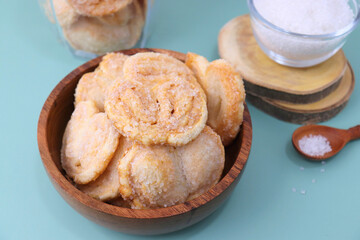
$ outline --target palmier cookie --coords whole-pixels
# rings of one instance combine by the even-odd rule
[[[225,146],[229,145],[236,136],[240,129],[243,119],[243,115],[245,96],[243,81],[239,74],[229,63],[222,59],[216,60],[206,65],[206,61],[197,55],[192,53],[188,53],[186,63],[193,70],[202,86],[207,96],[207,105],[209,114],[207,124],[215,130],[215,132],[219,134]]]
[[[70,5],[69,4],[67,0],[52,0],[56,16],[57,19],[60,26],[63,27],[67,27],[77,21],[80,15],[76,12],[74,8]]]
[[[67,0],[69,3],[79,14],[87,16],[102,16],[114,13],[124,8],[134,0],[79,0]]]
[[[166,207],[181,203],[185,201],[188,195],[188,189],[186,179],[183,172],[182,163],[175,152],[174,148],[170,146],[154,145],[156,146],[146,146],[138,143],[134,143],[122,160],[119,165],[120,185],[120,192],[123,198],[131,202],[131,207],[137,209]]]
[[[102,16],[97,17],[97,19],[106,24],[117,26],[125,25],[129,23],[129,22],[137,13],[136,14],[136,9],[135,2],[139,1],[137,0],[133,0],[133,2],[129,4],[125,7],[114,13]]]
[[[104,172],[115,152],[118,146],[119,138],[119,134],[113,126],[111,122],[107,117],[105,113],[99,113],[99,111],[96,107],[94,102],[90,101],[84,101],[79,103],[78,103],[65,130],[62,143],[61,156],[61,163],[68,176],[72,178],[76,184],[86,184],[94,180]]]
[[[190,68],[195,75],[199,83],[206,93],[207,84],[206,83],[206,78],[205,73],[206,75],[206,70],[209,64],[208,60],[204,57],[200,55],[198,55],[194,53],[189,52],[188,54],[187,52],[185,64]]]
[[[104,75],[107,79],[111,79],[111,81],[106,84],[106,86],[110,86],[113,80],[117,78],[123,78],[123,69],[124,63],[128,58],[128,56],[124,54],[120,53],[107,53],[102,59],[102,60],[99,65],[98,70],[104,73]]]
[[[188,144],[176,149],[177,153],[182,160],[184,172],[187,180],[189,191],[189,196],[187,200],[190,200],[206,192],[219,181],[220,178],[223,171],[225,160],[225,153],[223,144],[222,144],[220,136],[216,133],[208,126],[206,126],[199,136]]]
[[[125,138],[121,136],[119,142],[118,147],[111,161],[108,165],[106,169],[96,180],[84,185],[78,185],[78,189],[92,197],[102,201],[107,201],[115,199],[120,197],[120,190],[119,192],[120,184],[118,170],[118,166],[121,160],[124,156],[128,148],[131,146],[129,141]]]
[[[124,66],[124,81],[116,80],[109,90],[105,102],[105,111],[121,134],[136,140],[146,145],[157,144],[168,144],[174,146],[180,146],[185,144],[197,137],[204,127],[207,119],[206,97],[201,87],[196,81],[193,75],[189,74],[189,69],[181,62],[165,54],[150,53],[140,53],[126,59]],[[153,64],[146,59],[155,59]],[[140,62],[145,63],[136,66]],[[185,72],[180,69],[187,69]]]
[[[142,5],[141,2],[144,4],[144,2],[148,2],[146,0],[144,1],[138,0],[134,0],[134,4],[133,4],[135,12],[130,20],[127,25],[129,29],[130,33],[130,35],[128,41],[128,45],[132,47],[137,43],[141,36],[145,24],[146,18],[147,5]]]
[[[109,53],[103,57],[103,59],[100,63],[98,68],[93,72],[87,73],[83,75],[78,84],[75,91],[75,106],[80,102],[89,100],[94,101],[98,109],[102,112],[104,112],[104,103],[106,92],[109,86],[113,83],[114,79],[123,77],[123,72],[122,70],[124,61],[129,57],[125,55],[120,53]]]
[[[146,52],[144,53],[138,53],[132,56],[128,59],[124,65],[124,75],[126,79],[140,81],[138,82],[153,84],[153,82],[157,82],[165,80],[167,81],[173,79],[179,78],[184,79],[190,81],[194,81],[193,74],[189,68],[182,62],[177,59],[166,54],[150,52]]]
[[[105,53],[125,48],[130,46],[130,30],[128,25],[120,26],[114,26],[105,24],[95,18],[80,17],[79,20],[67,28],[63,28],[64,36],[71,46],[75,49],[93,53],[98,54],[105,54]]]
[[[75,23],[68,27],[63,29],[64,36],[71,46],[75,49],[93,53],[101,55],[110,52],[122,49],[125,49],[133,47],[139,39],[141,35],[145,20],[142,14],[142,10],[137,2],[139,1],[134,1],[135,13],[126,25],[110,25],[105,23],[97,18],[81,16]]]

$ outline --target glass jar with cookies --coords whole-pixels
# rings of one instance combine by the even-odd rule
[[[62,41],[71,51],[74,55],[87,58],[92,58],[96,56],[105,54],[109,52],[136,47],[144,47],[147,36],[147,26],[152,0],[89,0],[85,1],[81,0],[38,0],[50,22],[56,26]]]

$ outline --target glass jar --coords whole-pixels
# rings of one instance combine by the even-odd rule
[[[105,54],[109,52],[136,47],[144,47],[148,36],[148,28],[150,13],[153,2],[150,0],[110,0],[106,1],[90,0],[85,1],[79,0],[38,0],[46,15],[50,21],[57,29],[61,40],[75,56],[90,58]]]
[[[284,65],[294,67],[309,67],[320,63],[326,60],[335,54],[344,44],[348,36],[357,26],[360,20],[360,0],[356,0],[348,1],[349,7],[353,12],[354,16],[353,21],[343,28],[331,33],[318,35],[303,34],[291,32],[281,28],[273,24],[264,18],[255,7],[254,0],[247,0],[248,5],[250,12],[251,22],[254,36],[258,44],[265,54],[278,63]]]

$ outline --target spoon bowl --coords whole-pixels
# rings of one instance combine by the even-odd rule
[[[344,129],[339,129],[326,126],[318,125],[308,125],[297,128],[294,132],[292,136],[292,142],[294,147],[299,153],[303,155],[307,158],[314,161],[320,161],[331,157],[335,155],[350,141],[355,139],[360,138],[360,124],[354,127],[346,130]],[[300,147],[299,142],[302,138],[311,135],[320,135],[324,137],[328,140],[331,147],[331,151],[319,156],[310,155],[304,152]]]

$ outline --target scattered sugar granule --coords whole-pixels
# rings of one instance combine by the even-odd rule
[[[321,161],[321,163],[323,166],[326,162],[325,161]]]
[[[300,167],[300,170],[303,171],[304,169],[304,167]]]
[[[296,192],[296,188],[293,187],[292,190],[292,192]]]
[[[306,194],[306,190],[302,190],[299,192],[303,195],[305,195]]]
[[[316,183],[316,179],[312,179],[312,183]]]
[[[277,26],[285,30],[297,33],[306,34],[326,34],[334,32],[343,28],[350,24],[354,18],[354,13],[348,4],[348,0],[272,0],[254,0],[255,9],[267,20]]]
[[[299,146],[302,152],[311,156],[323,156],[324,154],[332,151],[332,149],[329,142],[327,138],[321,135],[314,135],[310,134],[309,136],[305,136],[301,139],[299,141]]]
[[[325,172],[325,169],[320,169],[321,174],[322,173]]]

